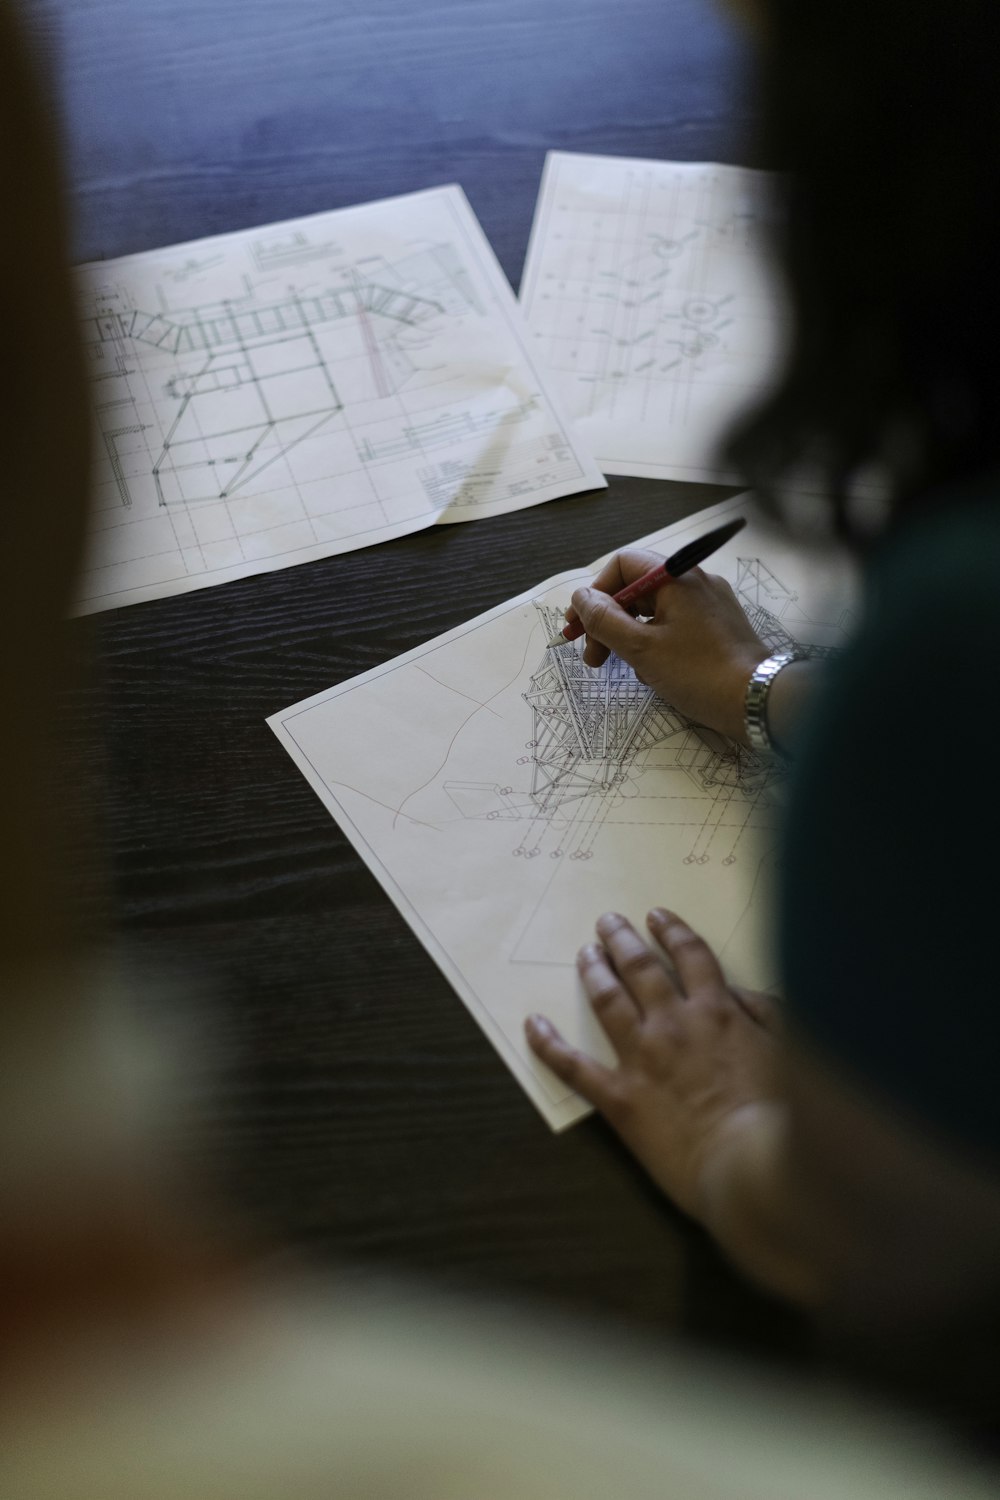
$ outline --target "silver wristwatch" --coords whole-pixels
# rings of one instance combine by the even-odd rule
[[[771,737],[767,721],[767,701],[770,689],[778,673],[793,661],[804,659],[804,653],[796,651],[787,651],[767,657],[754,670],[747,685],[744,702],[746,735],[751,748],[758,753],[773,756],[780,754]]]

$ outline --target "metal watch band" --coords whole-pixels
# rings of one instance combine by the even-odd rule
[[[767,720],[767,701],[770,689],[775,678],[782,669],[794,661],[803,659],[804,653],[793,651],[787,651],[767,657],[754,670],[747,685],[744,704],[746,736],[752,749],[758,753],[774,756],[780,754],[770,736]]]

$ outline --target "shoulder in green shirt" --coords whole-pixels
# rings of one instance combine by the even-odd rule
[[[862,626],[837,663],[802,737],[789,806],[781,881],[780,936],[785,985],[794,1022],[803,1038],[858,1080],[923,1119],[931,1129],[990,1155],[1000,1154],[1000,852],[1000,478],[901,525],[870,562]]]

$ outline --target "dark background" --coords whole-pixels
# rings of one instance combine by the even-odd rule
[[[803,1338],[793,1317],[753,1294],[722,1264],[702,1235],[662,1200],[597,1119],[553,1137],[459,1001],[263,723],[267,714],[397,655],[518,592],[727,495],[731,490],[612,477],[611,488],[488,521],[433,529],[368,550],[94,617],[71,626],[77,644],[98,661],[66,756],[72,774],[94,790],[111,856],[115,926],[136,953],[170,977],[201,1018],[204,1037],[191,1066],[213,1086],[201,1089],[203,1163],[231,1200],[275,1243],[306,1250],[319,1259],[416,1274],[493,1299],[521,1298],[655,1336],[679,1331],[768,1354],[801,1355]],[[751,164],[754,159],[743,40],[709,0],[38,0],[26,9],[35,50],[54,81],[65,141],[75,260],[103,258],[456,181],[461,184],[516,289],[546,149]]]

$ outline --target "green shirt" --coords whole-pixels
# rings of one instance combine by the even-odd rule
[[[780,941],[789,1006],[800,1033],[846,1072],[923,1119],[930,1128],[990,1155],[1000,1155],[1000,965],[997,954],[1000,931],[1000,479],[899,525],[870,561],[862,623],[856,637],[830,669],[830,679],[802,735],[790,798],[781,886]]]

